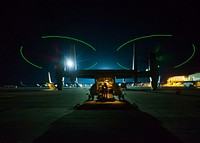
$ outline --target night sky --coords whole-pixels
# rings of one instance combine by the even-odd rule
[[[0,58],[1,66],[0,83],[14,83],[21,81],[28,84],[47,81],[47,72],[50,71],[53,75],[55,60],[58,52],[67,55],[70,47],[76,46],[78,65],[78,69],[83,69],[88,67],[97,62],[98,64],[92,69],[122,69],[116,64],[119,63],[126,67],[131,68],[132,45],[130,43],[117,52],[116,50],[119,46],[128,41],[135,38],[147,35],[158,34],[172,34],[172,37],[160,37],[138,40],[136,44],[138,55],[138,70],[144,71],[147,67],[147,57],[149,53],[156,53],[157,56],[165,55],[165,60],[159,62],[160,68],[160,73],[165,81],[168,76],[174,75],[189,74],[200,71],[200,33],[200,13],[198,1],[190,0],[174,1],[143,1],[125,0],[121,1],[103,0],[86,0],[78,1],[74,0],[56,1],[39,1],[35,0],[17,1],[0,1]],[[52,35],[68,36],[82,40],[90,44],[96,48],[96,53],[89,47],[73,40],[61,39],[42,39],[41,36]],[[36,68],[27,63],[21,56],[19,51],[21,46],[23,46],[23,53],[29,60],[38,65],[43,67],[43,69]],[[189,58],[193,52],[192,43],[196,48],[196,52],[193,58],[186,64],[176,69],[174,67]]]

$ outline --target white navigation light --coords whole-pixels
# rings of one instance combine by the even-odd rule
[[[69,68],[72,68],[74,65],[73,61],[69,59],[68,59],[66,63]]]

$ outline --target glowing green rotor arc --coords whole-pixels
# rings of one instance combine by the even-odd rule
[[[123,47],[128,44],[135,41],[148,38],[157,37],[170,37],[173,35],[167,34],[154,34],[156,35],[151,35],[143,36],[136,38],[130,40],[121,45],[117,48],[117,52],[118,51]]]
[[[156,37],[171,37],[174,35],[168,34],[153,34],[155,35],[150,35],[138,37],[130,40],[124,43],[118,47],[116,51],[118,51],[123,47],[128,44],[132,42],[136,42],[135,41],[149,38]],[[117,63],[118,66],[126,70],[130,70],[130,69],[124,66],[119,63]]]
[[[95,63],[89,67],[84,69],[84,70],[88,70],[92,68],[97,65],[97,62]]]
[[[71,40],[82,43],[89,47],[94,51],[96,51],[96,50],[93,46],[86,42],[79,39],[67,36],[55,36],[51,35],[53,36],[42,36],[41,38],[45,39],[50,38],[55,38],[66,39]],[[84,69],[84,70],[88,70],[92,68],[97,65],[97,62],[95,63],[89,67]]]
[[[23,54],[23,46],[21,46],[20,51],[20,53],[22,57],[26,62],[35,67],[40,69],[44,69],[42,67],[35,64],[29,61]]]
[[[44,39],[51,38],[56,38],[65,39],[72,40],[78,42],[79,42],[86,45],[87,46],[88,46],[94,51],[96,51],[96,49],[91,45],[86,42],[83,41],[72,37],[66,36],[43,36],[40,38]],[[24,56],[23,52],[23,48],[21,45],[20,52],[20,53],[22,57],[26,62],[35,67],[40,69],[44,69],[42,67],[37,65],[33,63]],[[93,65],[87,68],[84,69],[86,70],[90,69],[97,65],[97,63],[96,63],[93,64]]]
[[[191,56],[185,61],[180,64],[179,64],[173,67],[176,68],[181,67],[182,66],[190,61],[194,56],[196,50],[196,46],[195,48],[194,44],[192,44],[193,48],[193,52]]]
[[[131,69],[124,66],[119,63],[117,63],[118,66],[126,70],[130,70]]]
[[[88,46],[93,50],[96,51],[96,50],[93,46],[89,44],[84,41],[71,37],[67,36],[42,36],[41,38],[45,39],[50,38],[55,38],[66,39],[76,41],[84,44]]]

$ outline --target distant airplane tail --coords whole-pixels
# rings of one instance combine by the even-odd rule
[[[20,86],[23,87],[27,86],[24,84],[23,83],[22,81],[18,81],[20,82]]]
[[[47,84],[49,88],[49,89],[54,90],[56,89],[55,85],[52,83],[51,78],[50,72],[48,72],[48,80]]]

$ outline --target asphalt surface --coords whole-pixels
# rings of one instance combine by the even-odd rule
[[[156,91],[152,91],[146,88],[130,88],[124,92],[127,94],[125,96],[126,102],[122,104],[117,101],[116,104],[109,104],[105,105],[105,103],[91,104],[86,104],[88,89],[86,88],[69,88],[62,91],[52,91],[47,89],[33,88],[18,88],[16,89],[0,89],[0,143],[27,143],[31,142],[35,143],[72,142],[122,142],[139,143],[143,142],[154,143],[160,142],[165,143],[177,143],[181,142],[190,143],[199,143],[200,141],[200,90],[198,89],[187,89],[181,88],[180,90],[169,88],[163,88]],[[137,104],[138,109],[135,108]]]

